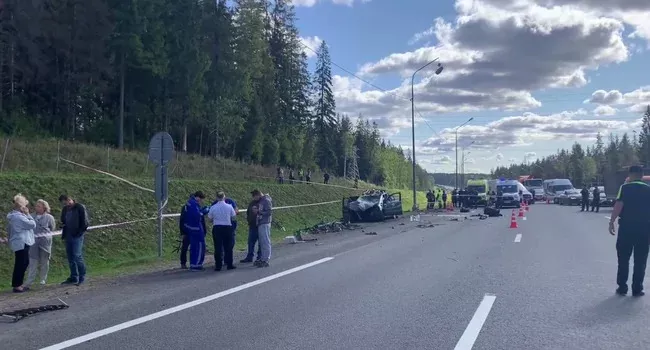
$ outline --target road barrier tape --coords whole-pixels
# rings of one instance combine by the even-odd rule
[[[151,218],[140,219],[128,221],[117,223],[105,224],[90,226],[87,231],[91,231],[108,228],[112,228],[122,226],[143,222],[155,220],[158,218],[154,217],[149,217]],[[340,199],[335,201],[332,201],[315,203],[296,205],[275,207],[272,211],[278,210],[317,206],[337,203],[341,203]],[[58,236],[62,234],[62,230],[58,230],[49,233],[39,234],[34,234],[35,238],[39,238],[51,236]],[[163,214],[163,218],[172,218],[179,217],[181,213],[176,213],[172,214]],[[5,238],[0,237],[0,244],[9,242],[6,238]],[[239,211],[240,214],[247,212],[247,208]]]
[[[130,181],[113,174],[97,169],[63,158],[58,158],[61,160],[77,166],[81,167],[100,173],[114,178],[124,182],[134,187],[148,192],[155,193],[155,191],[151,189],[138,185]]]

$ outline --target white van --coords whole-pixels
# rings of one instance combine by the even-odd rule
[[[497,206],[500,208],[513,207],[517,208],[521,207],[519,193],[519,188],[520,182],[516,180],[501,180],[496,182],[497,192]]]
[[[569,179],[555,179],[547,185],[547,193],[556,205],[558,202],[558,196],[566,191],[574,190],[574,187]]]

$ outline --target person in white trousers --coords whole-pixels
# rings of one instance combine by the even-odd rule
[[[29,254],[30,263],[28,269],[28,275],[26,285],[31,286],[35,279],[38,271],[40,267],[40,284],[44,286],[47,282],[47,277],[49,270],[49,265],[51,256],[52,242],[52,233],[55,229],[55,219],[50,213],[50,206],[45,200],[39,199],[35,205],[35,213],[33,216],[36,223],[36,228],[34,229],[35,243],[30,247]]]

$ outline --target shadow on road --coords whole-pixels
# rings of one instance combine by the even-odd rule
[[[598,325],[625,321],[636,317],[645,309],[639,298],[613,295],[592,306],[578,312],[577,318],[577,322],[580,326],[589,327],[593,327]]]

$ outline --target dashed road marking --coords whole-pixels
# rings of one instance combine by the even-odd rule
[[[521,242],[522,236],[522,234],[516,234],[514,241],[516,243],[517,243]]]
[[[454,350],[471,350],[478,337],[479,334],[487,318],[496,299],[496,295],[485,294],[474,315],[455,347]]]

